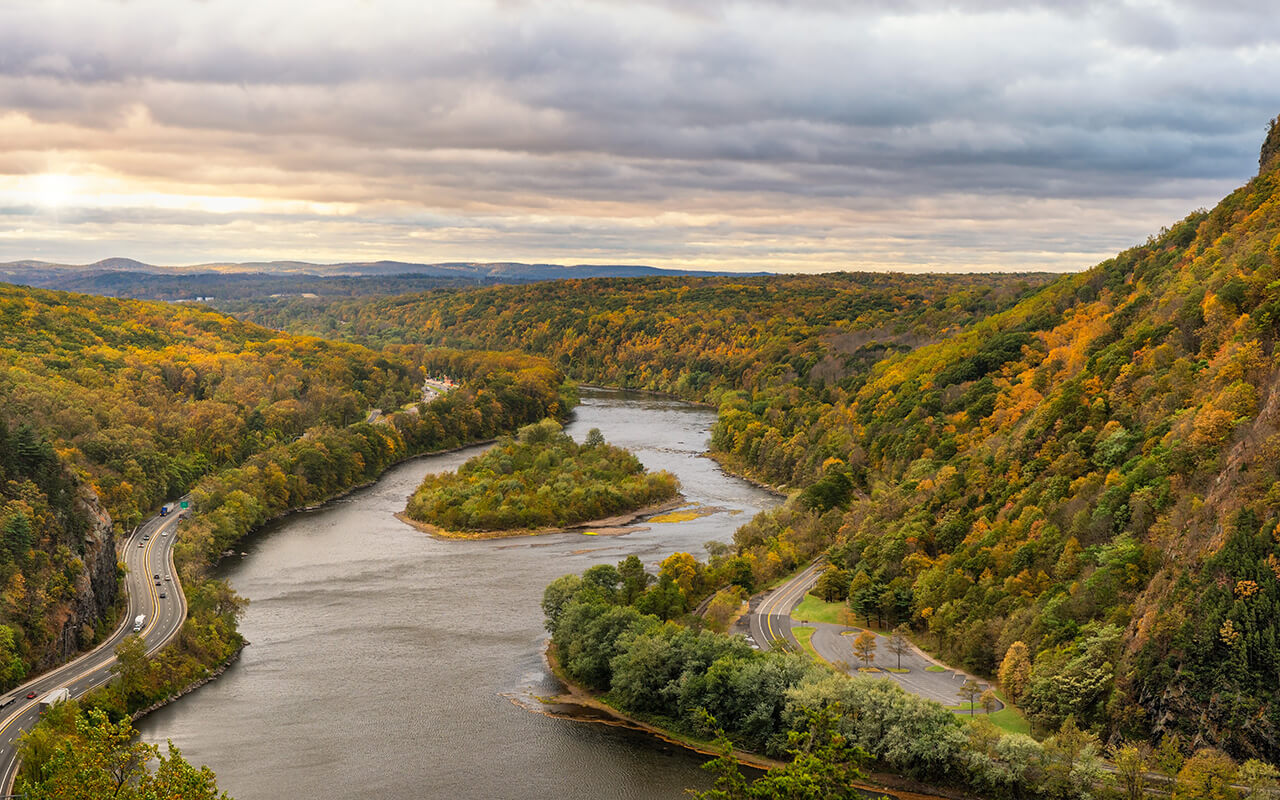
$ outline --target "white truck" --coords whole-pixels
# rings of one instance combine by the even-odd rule
[[[135,617],[133,629],[135,633],[141,631],[146,620],[146,616],[144,614],[140,614]]]
[[[39,700],[39,709],[41,712],[58,703],[69,701],[71,697],[69,689],[65,687],[63,687],[52,690]]]

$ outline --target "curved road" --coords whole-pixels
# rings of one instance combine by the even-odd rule
[[[747,622],[750,638],[766,650],[781,642],[794,649],[799,647],[792,631],[792,611],[818,579],[826,564],[816,562],[765,596],[749,612]],[[913,645],[910,651],[901,655],[900,666],[907,671],[900,673],[882,672],[875,675],[892,679],[910,693],[953,707],[961,702],[957,691],[967,678],[975,678],[983,690],[989,687],[988,682],[936,661]],[[859,632],[860,628],[817,622],[806,622],[807,626],[815,628],[810,644],[821,658],[832,664],[843,664],[849,674],[857,674],[849,634]],[[899,666],[898,657],[887,650],[887,636],[877,635],[876,666]],[[934,665],[945,668],[941,671],[928,671]],[[998,703],[996,710],[1003,708],[1003,703]]]
[[[764,650],[781,641],[793,648],[800,647],[791,632],[791,612],[818,579],[825,565],[815,562],[778,588],[767,594],[749,611],[748,626],[751,638]]]
[[[73,697],[79,697],[91,688],[107,683],[113,676],[110,670],[115,661],[114,648],[133,632],[134,618],[140,614],[147,616],[141,634],[149,656],[161,648],[178,632],[186,615],[186,602],[173,569],[172,546],[179,513],[172,513],[164,517],[156,516],[139,526],[125,543],[120,559],[128,565],[125,587],[128,603],[121,625],[108,639],[91,651],[12,690],[1,698],[0,719],[0,795],[11,790],[18,765],[15,742],[19,735],[33,726],[39,716],[38,701],[50,691],[62,687],[69,688]],[[31,693],[37,695],[33,700],[26,697]],[[159,585],[153,576],[159,574]]]

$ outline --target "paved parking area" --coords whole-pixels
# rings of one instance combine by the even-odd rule
[[[871,673],[859,672],[862,662],[854,656],[852,647],[854,638],[864,629],[823,623],[805,622],[807,626],[815,628],[811,643],[818,654],[827,661],[836,664],[843,662],[850,674],[868,677],[889,679],[896,682],[909,692],[938,702],[947,706],[956,706],[964,702],[957,692],[970,676],[963,672],[949,668],[944,671],[927,671],[929,666],[942,666],[914,646],[901,656],[901,667],[909,672],[897,673],[883,671],[886,667],[897,667],[898,657],[888,649],[888,636],[876,634],[877,650],[871,666],[879,667],[882,671]],[[990,683],[974,676],[984,691],[990,687]],[[998,704],[995,710],[999,710],[1004,705]],[[802,623],[793,619],[793,625]],[[985,713],[979,708],[976,713]]]

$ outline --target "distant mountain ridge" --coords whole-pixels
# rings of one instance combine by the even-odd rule
[[[193,301],[212,304],[234,301],[295,296],[381,296],[439,289],[529,283],[565,279],[716,275],[764,275],[769,273],[726,273],[666,269],[642,265],[583,265],[529,264],[517,262],[453,262],[430,264],[386,260],[321,264],[302,261],[221,262],[182,266],[156,266],[128,258],[114,257],[83,265],[72,265],[28,259],[0,264],[0,282],[123,298],[171,301]]]
[[[368,262],[344,262],[325,264],[301,261],[237,262],[216,262],[182,266],[149,264],[125,257],[110,257],[90,264],[78,265],[29,259],[0,264],[0,276],[26,275],[38,269],[60,273],[113,272],[143,272],[173,275],[213,273],[305,274],[319,277],[334,276],[417,275],[465,278],[484,278],[520,281],[601,277],[637,277],[659,275],[692,275],[767,274],[762,272],[738,273],[672,269],[640,265],[613,264],[599,265],[579,264],[575,265],[511,262],[457,262],[425,263],[384,260]]]

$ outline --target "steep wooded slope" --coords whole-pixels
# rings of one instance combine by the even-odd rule
[[[1015,641],[1027,644],[1035,664],[1020,700],[1041,724],[1054,727],[1068,716],[1118,732],[1183,733],[1241,754],[1280,757],[1280,535],[1275,531],[1280,504],[1280,396],[1275,344],[1280,302],[1280,171],[1267,169],[1208,213],[1196,213],[1144,244],[1057,284],[956,338],[880,364],[849,406],[817,422],[823,428],[851,426],[870,497],[853,501],[840,530],[836,559],[875,587],[862,602],[875,606],[875,589],[909,589],[914,620],[934,633],[947,656],[992,675]]]

